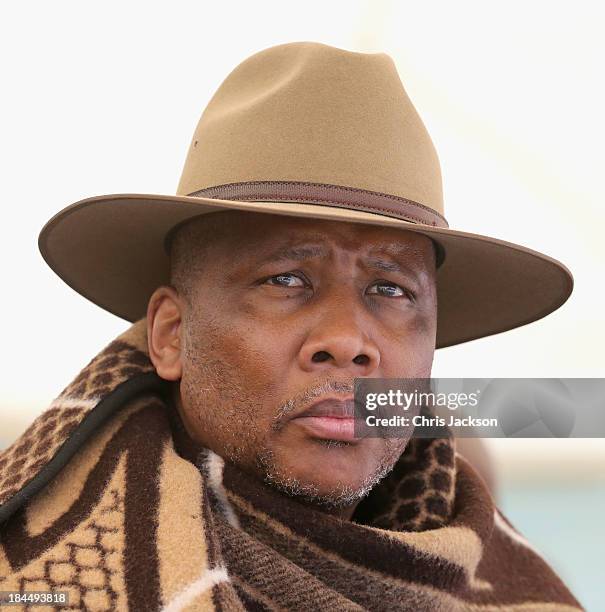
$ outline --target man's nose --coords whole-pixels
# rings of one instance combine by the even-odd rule
[[[356,312],[355,308],[348,308],[336,307],[329,310],[322,309],[321,317],[312,328],[299,352],[299,362],[302,369],[309,372],[329,369],[333,367],[347,369],[355,376],[368,376],[378,368],[380,361],[380,353],[378,348],[368,335],[363,316]]]

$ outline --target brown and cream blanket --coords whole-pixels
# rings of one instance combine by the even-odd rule
[[[360,504],[352,521],[344,521],[301,504],[247,476],[215,454],[192,445],[147,355],[146,327],[143,318],[96,356],[63,392],[0,457],[0,591],[68,591],[70,610],[331,610],[440,610],[523,611],[578,610],[580,605],[550,568],[495,507],[491,496],[477,473],[455,451],[453,439],[412,440],[391,474]],[[10,610],[34,608],[11,606]]]

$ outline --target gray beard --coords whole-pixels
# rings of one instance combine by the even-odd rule
[[[312,483],[303,483],[298,479],[286,476],[280,472],[275,462],[273,452],[268,449],[263,450],[257,457],[257,466],[263,475],[263,481],[278,490],[282,493],[310,504],[329,509],[345,508],[357,503],[367,496],[371,491],[384,477],[390,473],[403,450],[394,444],[382,458],[376,469],[363,480],[361,484],[355,487],[339,483],[328,493],[320,494],[317,486]],[[326,440],[323,444],[327,447],[344,447],[348,442],[333,440]]]

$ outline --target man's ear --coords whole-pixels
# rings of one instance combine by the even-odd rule
[[[165,380],[176,381],[180,379],[182,375],[181,349],[182,343],[181,337],[182,331],[182,312],[183,304],[176,290],[169,286],[161,286],[154,291],[148,303],[147,316],[147,331],[149,356],[159,376]]]

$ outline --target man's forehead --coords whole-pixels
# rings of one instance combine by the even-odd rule
[[[326,256],[330,250],[339,249],[370,256],[383,254],[395,257],[422,258],[432,250],[432,243],[428,237],[418,233],[393,228],[329,220],[307,219],[267,214],[265,219],[256,219],[245,228],[240,226],[238,233],[238,249],[246,249],[253,256],[266,257],[269,252],[277,259],[303,259]]]
[[[398,259],[422,259],[422,254],[418,244],[414,242],[405,240],[393,241],[387,240],[376,242],[362,238],[354,243],[337,239],[326,241],[325,236],[303,234],[296,237],[284,237],[274,241],[264,241],[250,245],[250,251],[260,259],[269,259],[274,261],[297,260],[306,260],[314,258],[327,258],[334,249],[350,252],[352,254],[364,255],[371,258],[386,255]]]
[[[197,218],[184,228],[183,237],[190,246],[191,257],[214,260],[219,267],[260,266],[267,262],[304,261],[317,258],[330,261],[330,253],[350,257],[372,267],[387,270],[392,266],[393,271],[409,268],[418,273],[433,272],[436,256],[434,244],[429,237],[420,233],[397,228],[358,223],[241,211],[224,211]]]

